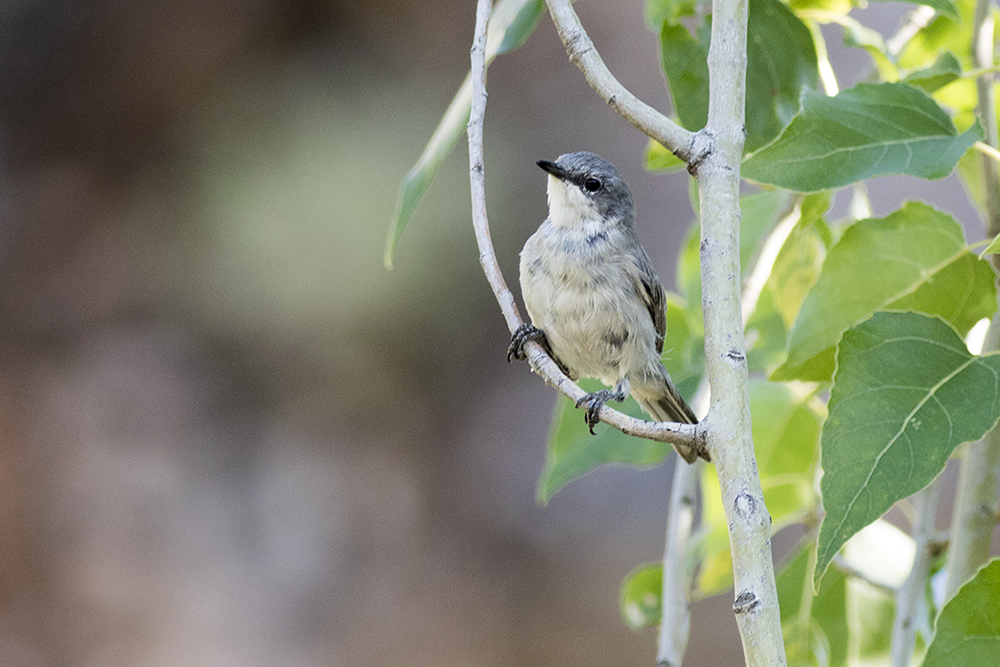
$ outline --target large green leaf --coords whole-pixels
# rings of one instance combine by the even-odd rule
[[[978,439],[996,423],[1000,415],[1000,355],[972,356],[954,329],[941,319],[917,313],[881,312],[843,334],[837,353],[837,369],[821,440],[822,479],[821,492],[825,515],[819,532],[815,579],[817,583],[836,553],[850,537],[879,517],[895,503],[922,489],[940,473],[953,450],[962,443]]]
[[[395,247],[406,226],[444,159],[450,152],[465,129],[469,118],[471,99],[471,79],[468,74],[452,100],[416,164],[407,172],[399,188],[396,209],[389,228],[383,260],[386,268],[392,268]],[[545,6],[543,0],[499,0],[491,16],[488,31],[486,53],[487,64],[497,55],[514,49],[523,44],[535,29]]]
[[[997,612],[997,602],[1000,598],[1000,559],[994,559],[987,564],[970,580],[959,591],[942,609],[937,621],[934,638],[929,647],[922,667],[992,667],[1000,662],[1000,616]]]
[[[880,309],[911,309],[943,317],[963,334],[980,319],[991,316],[996,307],[994,275],[989,265],[969,251],[965,244],[961,227],[949,216],[924,204],[911,202],[885,218],[862,220],[849,227],[828,253],[820,276],[805,298],[790,336],[788,358],[771,376],[772,380],[828,381],[834,370],[834,347],[842,332]]]
[[[743,166],[743,175],[750,180],[799,191],[813,191],[837,188],[858,181],[889,174],[906,174],[928,179],[940,179],[950,174],[958,160],[972,144],[984,137],[979,123],[960,135],[952,121],[936,102],[920,89],[901,83],[862,84],[831,97],[809,90],[804,93],[802,110],[774,142],[748,157]]]
[[[750,403],[753,420],[753,437],[765,502],[772,521],[772,530],[776,531],[799,520],[815,506],[814,480],[818,441],[823,414],[822,404],[809,395],[797,392],[787,385],[755,380],[750,383]],[[732,568],[727,525],[719,484],[713,467],[705,466],[702,484],[704,532],[701,543],[703,561],[697,584],[699,595],[706,596],[720,592],[732,585]]]
[[[745,127],[747,132],[745,150],[751,151],[771,141],[793,117],[798,110],[802,88],[816,89],[819,79],[816,51],[808,28],[780,0],[750,0],[748,11]],[[694,38],[676,19],[665,19],[661,31],[661,62],[669,84],[676,114],[682,125],[691,130],[701,129],[706,124],[708,105],[708,77],[707,60],[711,17],[707,17],[698,27]]]

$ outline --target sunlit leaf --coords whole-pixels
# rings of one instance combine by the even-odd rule
[[[996,236],[990,243],[980,254],[981,257],[986,255],[995,254],[1000,252],[1000,236]]]
[[[917,86],[929,93],[932,93],[958,79],[962,74],[961,64],[956,56],[948,51],[941,54],[931,66],[906,75],[903,81],[912,85]]]
[[[774,380],[797,379],[815,381],[828,381],[834,370],[834,347],[842,332],[877,311],[909,309],[942,316],[963,334],[980,319],[991,316],[996,307],[994,275],[991,267],[967,249],[961,227],[949,216],[925,204],[911,202],[885,218],[862,220],[848,227],[840,239],[828,252],[821,274],[807,295],[790,336],[788,358],[770,377]]]
[[[383,260],[386,268],[391,268],[397,243],[420,201],[427,190],[441,164],[465,130],[469,117],[471,101],[471,79],[468,74],[452,100],[416,164],[407,172],[399,188],[396,209],[388,231]],[[543,0],[499,0],[492,14],[488,29],[486,59],[488,63],[497,55],[522,45],[535,29],[545,6]]]
[[[825,514],[819,532],[815,578],[817,583],[831,560],[848,539],[887,511],[894,503],[922,489],[939,474],[956,446],[979,438],[997,423],[1000,413],[1000,355],[972,356],[954,329],[939,318],[910,312],[881,312],[843,334],[837,353],[837,369],[829,402],[829,415],[823,427],[821,453],[823,472],[821,491]]]
[[[900,83],[862,84],[831,97],[809,90],[804,93],[802,112],[796,116],[777,140],[753,154],[743,164],[743,175],[750,180],[798,191],[815,191],[837,188],[861,180],[889,174],[905,174],[930,179],[942,178],[950,174],[958,160],[973,143],[983,138],[983,132],[978,123],[960,135],[952,121],[936,102],[919,89]]]
[[[943,607],[937,620],[934,638],[929,647],[922,667],[952,667],[959,664],[965,667],[991,666],[997,664],[1000,653],[1000,614],[995,613],[997,602],[1000,598],[1000,559],[994,559],[984,566],[975,576],[959,589],[958,593]]]
[[[648,143],[645,159],[645,168],[649,171],[659,171],[668,173],[679,170],[685,167],[685,163],[661,144],[651,139]]]
[[[638,566],[623,582],[620,595],[620,609],[623,620],[626,626],[633,630],[639,630],[643,628],[659,624],[662,612],[662,598],[663,572],[661,563]]]

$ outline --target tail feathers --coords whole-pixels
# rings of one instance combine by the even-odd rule
[[[632,393],[641,407],[654,419],[658,421],[667,421],[691,424],[697,424],[698,420],[693,411],[669,380],[665,378],[662,384],[650,385],[639,387],[633,386]],[[675,446],[679,454],[689,463],[693,463],[698,456],[697,452],[689,448],[682,448]]]

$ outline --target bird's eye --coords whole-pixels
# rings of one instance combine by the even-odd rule
[[[585,189],[589,192],[595,192],[601,189],[602,185],[601,181],[596,178],[588,178],[584,184]]]

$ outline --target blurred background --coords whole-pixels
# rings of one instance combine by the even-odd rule
[[[470,220],[464,143],[457,145],[399,244],[394,272],[382,269],[382,247],[399,186],[467,70],[475,9],[468,1],[232,0],[6,0],[0,4],[0,664],[14,666],[608,665],[653,663],[655,632],[631,633],[618,618],[618,585],[634,566],[661,557],[671,466],[642,471],[607,466],[568,486],[547,507],[536,506],[534,491],[555,394],[523,365],[505,363],[508,333],[479,267]],[[544,177],[533,161],[574,150],[594,150],[616,163],[636,193],[641,235],[667,287],[673,284],[675,248],[692,219],[686,173],[663,178],[641,169],[646,139],[612,114],[571,67],[546,15],[526,46],[495,61],[491,70],[486,149],[492,235],[509,284],[516,285],[517,252],[545,215]],[[624,84],[656,107],[669,108],[654,35],[643,27],[642,4],[587,1],[577,8],[608,63]],[[742,656],[728,594],[694,606],[690,664],[737,664]],[[958,182],[885,178],[870,187],[876,214],[886,214],[906,197],[929,199],[982,234]],[[843,78],[868,66],[866,54],[841,48],[839,28],[826,33]],[[863,13],[869,24],[894,29],[904,6],[880,3]]]

